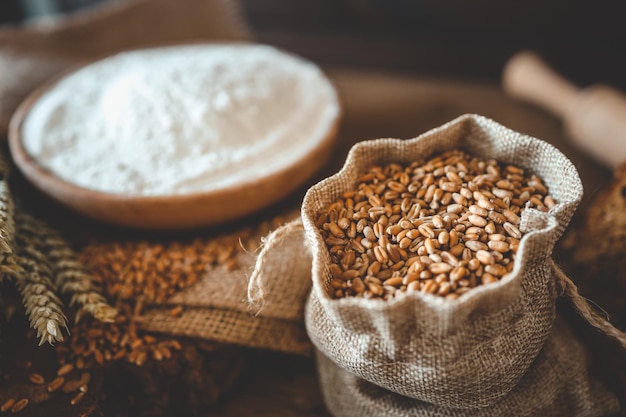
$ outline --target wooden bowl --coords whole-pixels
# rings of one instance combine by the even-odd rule
[[[101,221],[133,228],[165,230],[184,229],[216,225],[245,216],[271,204],[288,195],[313,175],[328,160],[334,139],[337,133],[341,116],[340,110],[326,133],[309,153],[292,161],[283,168],[276,170],[270,166],[268,172],[258,177],[243,181],[234,186],[199,193],[164,196],[130,196],[97,191],[81,187],[63,180],[38,164],[36,160],[28,154],[22,143],[22,129],[27,116],[37,100],[41,97],[59,81],[73,71],[55,78],[32,92],[23,102],[12,117],[9,129],[9,144],[11,154],[17,166],[28,180],[38,189],[60,203],[88,217]]]

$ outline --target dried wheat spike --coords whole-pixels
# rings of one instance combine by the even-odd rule
[[[14,244],[15,233],[14,216],[14,209],[13,200],[8,186],[7,179],[9,167],[5,156],[0,151],[0,283],[4,276],[11,275],[20,271],[16,260]]]
[[[62,310],[62,303],[55,293],[55,288],[52,278],[52,271],[47,262],[44,255],[35,247],[32,242],[20,235],[18,230],[17,236],[18,257],[16,258],[22,271],[15,275],[16,286],[21,295],[31,327],[37,329],[37,336],[40,340],[39,346],[47,342],[51,344],[64,339],[60,328],[67,327],[67,319]]]
[[[78,306],[76,317],[77,322],[86,312],[102,322],[112,322],[117,314],[117,310],[109,305],[104,297],[100,292],[91,275],[78,260],[76,255],[66,240],[62,238],[58,232],[44,223],[25,213],[17,213],[17,220],[20,228],[37,246],[41,251],[46,253],[54,273],[55,283],[61,295],[70,299],[70,306]]]

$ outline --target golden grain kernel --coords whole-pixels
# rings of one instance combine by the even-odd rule
[[[432,263],[435,263],[442,262],[442,259],[440,255],[436,252],[436,253],[430,254],[429,253],[428,258],[431,259]]]
[[[439,286],[434,280],[427,280],[429,281],[425,281],[421,287],[420,291],[424,293],[434,294],[438,290]]]
[[[480,261],[477,259],[471,259],[467,264],[467,268],[471,271],[475,271],[479,269],[481,265]]]
[[[386,245],[386,246],[389,258],[392,263],[392,264],[396,264],[402,260],[402,259],[406,259],[406,253],[401,253],[402,249],[395,245],[389,244]]]
[[[492,234],[496,233],[497,229],[494,222],[493,221],[489,221],[487,225],[484,228],[485,232],[488,234]]]
[[[105,365],[104,364],[104,357],[101,351],[97,349],[95,349],[93,353],[94,354],[94,358],[97,364],[101,366]]]
[[[418,227],[418,229],[424,238],[434,238],[435,236],[434,229],[433,231],[432,227],[426,224],[423,224]]]
[[[510,247],[509,243],[506,242],[502,240],[497,240],[493,239],[488,242],[489,249],[502,253],[505,253],[509,251]]]
[[[438,234],[437,239],[440,245],[444,246],[448,244],[450,241],[450,233],[446,230],[444,230]]]
[[[483,217],[486,217],[488,214],[488,210],[484,208],[477,204],[473,205],[472,204],[469,208],[470,213]],[[480,200],[483,201],[489,201],[487,200]]]
[[[507,220],[511,223],[515,225],[519,224],[521,220],[520,219],[512,210],[508,209],[503,209],[502,213]]]
[[[431,273],[436,274],[444,274],[450,272],[453,268],[453,266],[447,263],[443,262],[438,262],[431,264],[428,269],[429,269]]]
[[[517,239],[521,239],[522,235],[519,229],[514,225],[506,221],[503,225],[504,230],[506,231],[508,235],[512,237]]]
[[[449,204],[446,209],[447,213],[451,213],[460,214],[462,211],[463,213],[463,205],[459,204]]]
[[[458,266],[453,269],[450,273],[450,278],[452,282],[457,281],[461,279],[467,275],[468,274],[468,270],[464,267],[462,266]]]
[[[374,255],[377,261],[378,262],[382,265],[386,265],[389,259],[386,251],[384,247],[379,246],[375,246],[373,250]]]
[[[340,278],[344,281],[351,280],[359,276],[361,276],[360,275],[359,271],[353,269],[349,269],[345,271],[344,271],[341,276]]]
[[[496,211],[490,211],[488,215],[489,220],[490,220],[497,224],[502,224],[506,222],[506,218],[500,213]]]
[[[47,387],[47,391],[50,392],[54,392],[58,390],[63,386],[65,382],[65,378],[62,376],[58,376],[49,383]]]
[[[493,275],[489,273],[486,272],[482,274],[481,279],[482,284],[488,284],[496,282],[498,282],[498,278]]]
[[[344,281],[337,279],[331,279],[330,284],[331,288],[336,289],[342,289],[346,288],[346,284]]]
[[[372,294],[381,296],[384,292],[384,290],[382,286],[378,284],[372,283],[368,283],[367,285],[368,289]]]
[[[29,373],[28,380],[32,383],[38,385],[40,385],[44,383],[45,381],[44,377],[37,373],[31,373],[30,375]]]
[[[146,363],[147,359],[148,359],[147,352],[142,350],[142,351],[139,352],[134,362],[135,362],[136,365],[141,367],[142,366]]]
[[[352,222],[346,217],[341,217],[337,222],[337,226],[341,228],[342,230],[346,230],[351,226]]]
[[[493,255],[489,252],[485,250],[480,250],[476,252],[476,259],[478,259],[482,264],[486,265],[490,265],[495,263],[495,259]]]
[[[364,292],[366,288],[361,278],[355,278],[352,282],[352,287],[351,287],[355,292],[359,294]]]
[[[507,273],[507,271],[505,267],[501,265],[496,264],[494,265],[489,265],[485,266],[485,272],[486,272],[493,275],[497,277],[501,277]]]
[[[453,266],[458,266],[459,262],[459,261],[456,256],[454,256],[451,252],[447,251],[442,251],[440,254],[442,261],[447,263]]]
[[[60,376],[64,376],[68,374],[74,370],[74,365],[70,363],[67,363],[60,367],[57,371],[57,375]]]
[[[401,285],[402,285],[402,277],[396,276],[392,276],[392,277],[384,281],[383,284],[385,286],[390,286],[397,287]]]
[[[12,408],[15,403],[15,399],[9,398],[11,399],[6,400],[0,407],[0,412],[4,412],[8,411]]]
[[[428,238],[424,241],[424,245],[428,254],[433,254],[437,251],[436,242],[435,244],[436,240],[434,239]]]
[[[452,287],[450,283],[448,282],[441,282],[439,285],[438,292],[437,290],[437,295],[441,296],[445,296],[449,294],[452,289]]]
[[[73,406],[74,406],[80,403],[86,394],[85,393],[85,392],[80,391],[70,400],[70,404]]]
[[[29,403],[29,399],[25,398],[23,398],[13,404],[11,408],[11,412],[13,413],[17,413],[23,410]]]
[[[477,240],[471,240],[465,242],[465,247],[475,252],[482,250],[484,251],[488,249],[488,246],[484,243]]]
[[[438,229],[445,227],[444,221],[443,221],[442,217],[438,215],[434,215],[431,220],[434,227]]]

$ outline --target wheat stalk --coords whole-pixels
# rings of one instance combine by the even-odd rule
[[[14,274],[19,272],[19,268],[16,260],[14,244],[15,233],[13,200],[8,185],[7,178],[9,171],[9,166],[3,153],[0,151],[0,283],[5,276]]]
[[[37,335],[40,339],[40,345],[46,342],[52,344],[57,341],[63,341],[62,327],[67,328],[67,320],[62,311],[62,303],[55,293],[56,289],[53,280],[53,274],[46,256],[24,234],[17,230],[14,217],[16,213],[8,182],[10,164],[4,154],[0,151],[0,280],[6,277],[12,277],[21,296],[31,326],[37,330]]]
[[[46,252],[54,273],[55,283],[61,295],[69,299],[70,306],[78,306],[76,317],[77,322],[86,312],[102,322],[112,322],[117,314],[117,310],[109,305],[94,281],[92,276],[78,260],[76,253],[72,250],[68,242],[55,230],[44,223],[25,213],[16,213],[16,219],[20,228],[27,237],[42,251]]]
[[[51,344],[64,339],[60,328],[67,328],[67,319],[62,310],[62,303],[55,293],[56,289],[52,280],[53,276],[51,269],[44,254],[39,251],[27,238],[20,236],[18,228],[17,239],[18,254],[17,261],[22,270],[15,275],[15,284],[22,297],[22,301],[26,311],[31,327],[37,330],[37,336],[40,340],[39,346],[47,342]]]

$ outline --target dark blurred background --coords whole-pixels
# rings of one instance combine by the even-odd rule
[[[580,85],[603,82],[626,90],[626,31],[624,23],[626,5],[625,1],[535,0],[518,1],[484,0],[240,0],[243,11],[258,40],[292,51],[327,66],[346,66],[396,72],[498,82],[503,65],[510,56],[521,49],[534,49],[559,71]],[[0,24],[13,24],[38,16],[70,12],[108,0],[0,0]]]

